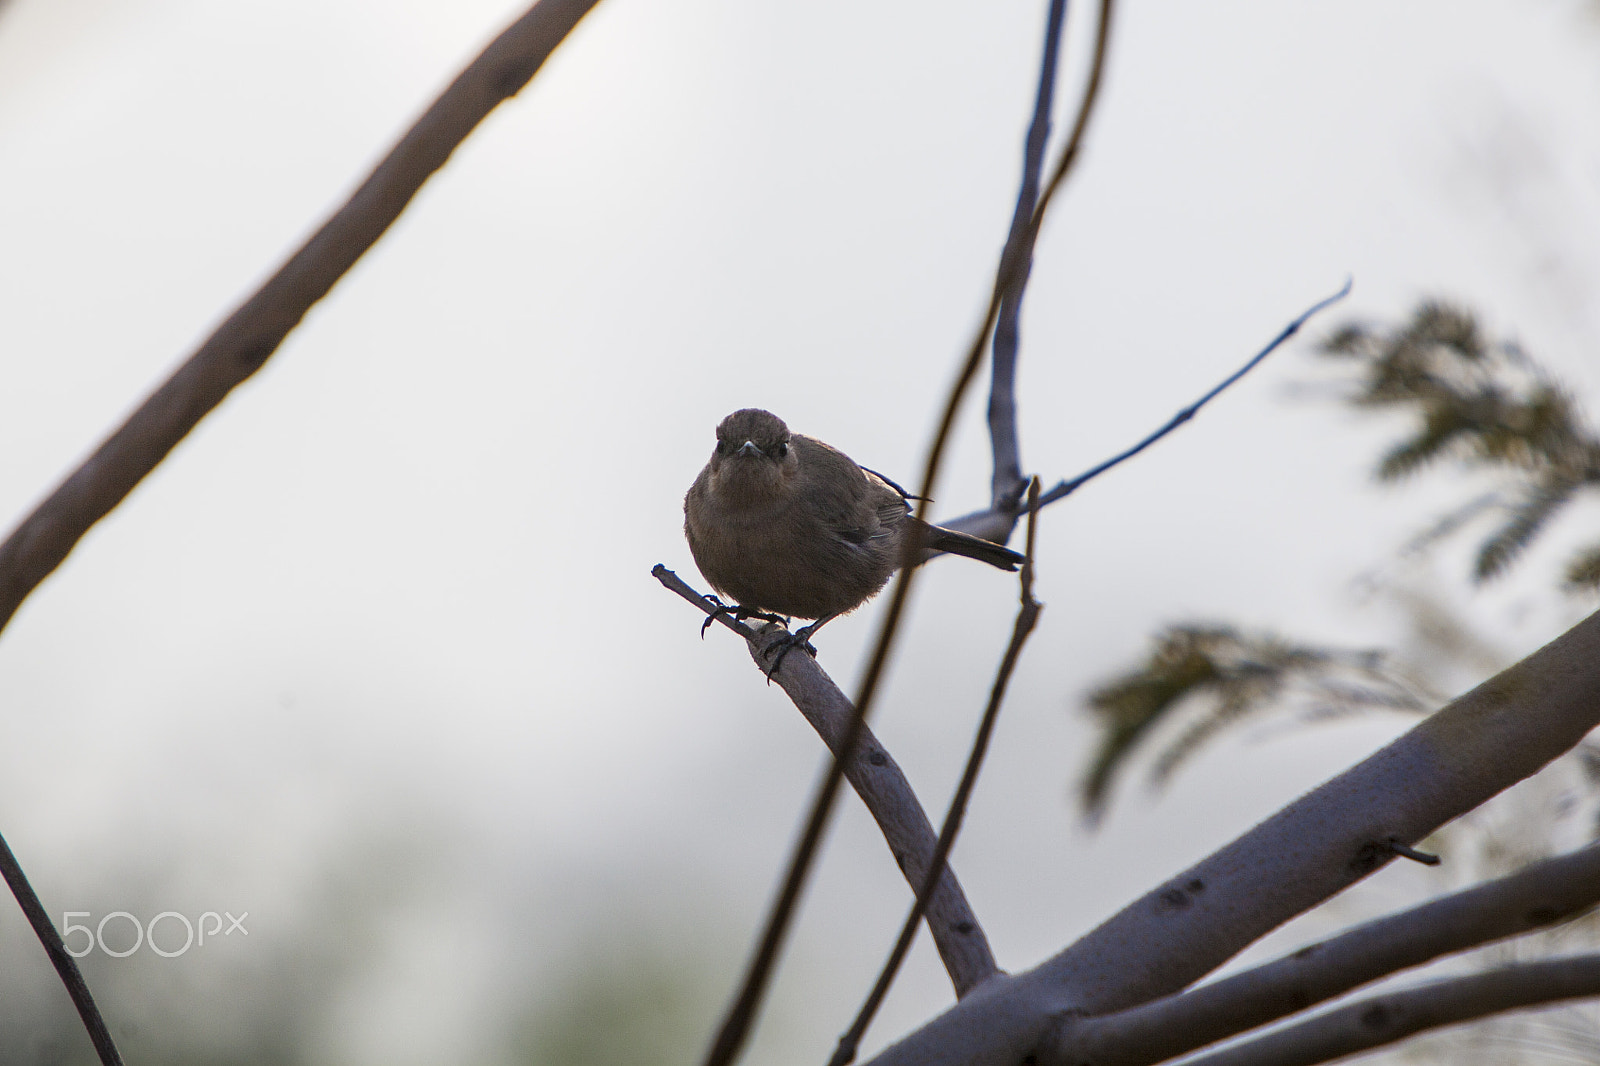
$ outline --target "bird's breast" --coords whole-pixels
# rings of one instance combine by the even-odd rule
[[[698,567],[718,592],[740,604],[798,618],[815,619],[852,610],[879,590],[892,572],[897,555],[893,536],[847,537],[801,506],[772,506],[734,510],[716,507],[714,500],[691,501],[686,508],[686,533]]]

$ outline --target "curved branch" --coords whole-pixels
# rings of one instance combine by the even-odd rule
[[[1514,874],[1362,925],[1254,969],[1116,1014],[1082,1019],[1064,1032],[1059,1058],[1094,1063],[1098,1066],[1149,1066],[1294,1014],[1363,985],[1437,958],[1564,921],[1600,902],[1600,844],[1592,844],[1576,852],[1536,863]]]
[[[829,1066],[845,1066],[854,1060],[860,1041],[877,1012],[899,970],[937,885],[933,870],[943,871],[965,816],[1012,675],[1026,641],[1036,625],[1042,606],[1033,596],[1034,566],[1039,490],[1037,477],[1030,480],[1026,548],[1020,576],[1020,604],[1012,635],[993,684],[960,781],[947,810],[929,866],[929,873],[917,884],[913,904],[878,979],[850,1028],[841,1038]]]
[[[863,727],[862,738],[845,766],[845,775],[877,824],[911,888],[923,886],[937,847],[937,836],[906,777],[870,729]],[[926,918],[930,932],[958,995],[962,995],[999,972],[985,935],[952,870],[946,865],[929,902]],[[847,698],[815,661],[805,654],[787,655],[773,677],[835,755],[839,753],[853,710]],[[780,626],[758,631],[720,614],[718,621],[745,638],[763,670],[770,661],[759,657],[764,649],[786,632]],[[713,606],[669,569],[659,563],[651,572],[663,585],[710,615]]]
[[[1547,764],[1600,724],[1600,616],[1598,612],[1530,656],[1463,695],[1379,751],[1280,811],[1213,855],[1151,892],[1036,969],[1016,977],[998,978],[880,1056],[880,1064],[1004,1063],[1034,1052],[1077,1016],[1122,1010],[1177,991],[1216,968],[1259,937],[1364,877],[1395,857],[1387,842],[1413,843]]]
[[[1389,1044],[1423,1031],[1466,1022],[1504,1012],[1600,995],[1600,958],[1600,954],[1567,957],[1511,966],[1467,977],[1439,981],[1411,989],[1370,997],[1208,1055],[1185,1060],[1184,1066],[1312,1066]]]
[[[381,236],[426,181],[485,116],[501,102],[519,91],[597,0],[540,0],[485,48],[429,108],[338,211],[253,294],[164,383],[0,544],[0,630],[8,623],[27,596],[65,559],[88,530],[123,500],[230,391],[256,372],[307,313]]]

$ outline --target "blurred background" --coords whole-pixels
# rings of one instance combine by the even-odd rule
[[[761,405],[888,475],[914,481],[944,391],[985,302],[1014,199],[1045,4],[605,0],[519,97],[498,109],[271,361],[194,432],[28,601],[0,640],[0,825],[53,915],[248,913],[244,928],[177,955],[92,953],[83,964],[130,1062],[486,1063],[694,1062],[721,1012],[822,761],[819,742],[744,651],[648,576],[658,561],[700,586],[681,533],[681,500],[727,411]],[[1096,735],[1084,694],[1143,655],[1161,624],[1210,615],[1361,648],[1400,642],[1410,620],[1362,580],[1461,495],[1447,477],[1379,490],[1369,476],[1386,428],[1315,396],[1312,342],[1354,315],[1396,321],[1428,294],[1460,300],[1591,401],[1600,390],[1600,21],[1577,0],[1189,4],[1164,0],[1119,11],[1105,95],[1079,169],[1042,232],[1022,327],[1023,464],[1052,483],[1135,441],[1235,368],[1304,308],[1354,276],[1354,295],[1161,446],[1044,514],[1037,594],[1048,605],[1020,670],[954,864],[1004,967],[1031,967],[1154,885],[1411,724],[1383,713],[1224,737],[1156,794],[1130,778],[1097,828],[1085,823],[1077,793]],[[521,6],[502,0],[8,0],[0,5],[0,512],[20,518],[333,209],[429,100]],[[822,1062],[891,944],[909,896],[870,819],[846,797],[749,1061]],[[1017,585],[984,567],[939,562],[923,581],[874,725],[933,811],[943,810],[1009,631]],[[1487,661],[1520,658],[1591,608],[1549,592],[1564,542],[1556,535],[1512,579],[1472,592],[1460,553],[1408,578],[1483,637]],[[87,1063],[91,1051],[44,956],[9,898],[0,907],[0,1063]],[[950,987],[924,936],[868,1041],[868,1052],[949,1005]],[[986,504],[989,448],[975,389],[934,509],[947,518]],[[850,691],[881,604],[825,630],[820,662]],[[1091,4],[1071,11],[1057,133],[1069,123],[1093,31]],[[1418,870],[1388,869],[1356,892],[1398,900]],[[115,918],[103,938],[124,951],[132,925]],[[168,918],[158,942],[175,951],[183,930]]]

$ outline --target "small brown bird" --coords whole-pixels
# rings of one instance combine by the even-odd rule
[[[781,419],[762,409],[743,409],[727,416],[718,427],[716,448],[685,497],[685,533],[697,566],[716,592],[735,601],[741,618],[765,612],[816,620],[794,635],[801,647],[826,621],[855,609],[882,589],[901,561],[907,537],[917,537],[917,548],[967,556],[1014,572],[1024,556],[990,541],[922,522],[911,515],[906,492],[820,440],[791,432]]]

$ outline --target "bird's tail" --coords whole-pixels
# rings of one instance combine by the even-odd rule
[[[925,547],[931,552],[947,552],[978,560],[1007,571],[1016,571],[1024,559],[1023,555],[991,541],[942,527],[918,523],[923,526],[922,531]]]

